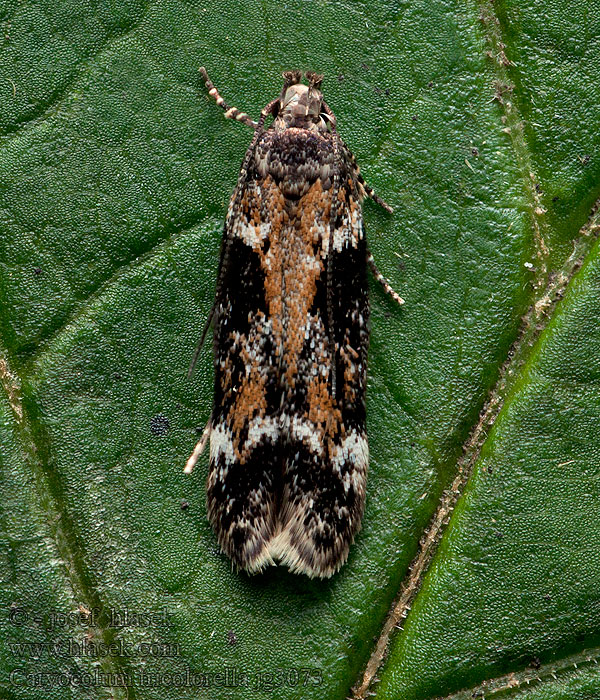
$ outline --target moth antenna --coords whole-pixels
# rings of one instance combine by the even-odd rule
[[[235,107],[230,107],[222,97],[210,79],[206,70],[204,67],[200,67],[199,71],[209,92],[209,94],[221,108],[225,110],[225,117],[244,123],[254,129],[257,129],[257,123],[246,114]]]
[[[313,71],[306,71],[305,76],[308,81],[311,88],[320,89],[324,76]]]
[[[302,75],[301,71],[297,70],[293,70],[291,71],[283,71],[282,75],[284,79],[284,84],[283,91],[287,90],[291,86],[297,84],[301,82]]]

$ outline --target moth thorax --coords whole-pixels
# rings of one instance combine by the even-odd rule
[[[287,122],[316,122],[320,121],[320,117],[322,102],[322,94],[318,89],[299,83],[289,87],[286,91],[282,101],[279,115],[285,117]]]

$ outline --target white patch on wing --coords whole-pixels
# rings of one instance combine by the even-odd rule
[[[251,223],[242,222],[238,228],[237,234],[243,241],[247,245],[251,248],[258,250],[262,248],[264,240],[267,238],[270,230],[270,224],[263,223],[258,227]]]
[[[356,247],[356,243],[351,233],[351,229],[348,225],[347,217],[344,217],[343,222],[341,227],[334,229],[333,242],[333,248],[336,252],[340,252],[350,244]]]
[[[344,471],[346,472],[342,480],[345,492],[348,492],[351,484],[357,493],[363,493],[365,486],[365,477],[368,466],[369,454],[368,443],[366,437],[353,430],[331,454],[331,464],[334,471],[339,475]],[[347,469],[347,465],[351,465],[351,468]],[[342,468],[346,465],[346,469]]]
[[[255,447],[262,441],[269,441],[274,444],[278,440],[279,434],[279,420],[271,417],[263,417],[256,415],[250,422],[248,428],[248,436],[244,444],[244,449]]]
[[[223,456],[225,465],[233,464],[236,461],[231,432],[224,423],[216,423],[212,429],[210,439],[210,459],[213,464],[217,463],[221,455]]]
[[[333,248],[336,252],[340,252],[344,249],[350,247],[357,247],[359,242],[364,236],[362,222],[362,216],[360,211],[357,207],[349,218],[348,212],[344,212],[341,226],[335,229],[333,233]],[[321,254],[323,258],[327,257],[329,250],[329,239],[330,233],[329,226],[325,226],[314,222],[315,238],[320,241],[321,249]]]
[[[322,457],[323,455],[323,446],[320,441],[319,435],[314,426],[311,422],[305,421],[301,418],[297,416],[290,417],[290,433],[292,438],[307,444],[311,452]]]

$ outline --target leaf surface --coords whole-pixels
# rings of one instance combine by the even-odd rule
[[[135,2],[99,5],[81,0],[39,1],[2,7],[3,44],[0,65],[0,254],[3,521],[1,638],[9,643],[1,659],[3,692],[9,698],[39,698],[31,678],[15,685],[12,670],[47,671],[61,678],[92,678],[82,697],[172,698],[182,694],[250,698],[346,698],[378,646],[388,611],[410,577],[409,565],[459,467],[459,460],[489,398],[505,404],[469,480],[461,483],[452,519],[426,577],[418,580],[406,629],[396,634],[379,691],[383,697],[433,697],[527,668],[533,655],[543,664],[582,653],[596,640],[598,618],[592,583],[598,547],[593,512],[597,450],[594,432],[594,224],[578,235],[599,192],[597,15],[584,2],[541,9],[535,4],[422,2],[225,3]],[[373,282],[368,421],[371,461],[365,522],[346,566],[330,581],[312,581],[275,568],[255,578],[231,571],[205,519],[206,457],[189,478],[182,467],[210,413],[212,390],[211,352],[205,349],[192,383],[184,377],[213,297],[222,220],[251,133],[223,117],[196,74],[203,64],[227,101],[254,116],[281,88],[280,70],[297,67],[325,73],[324,94],[367,180],[396,210],[392,217],[366,202],[364,210],[370,245],[379,266],[407,302],[398,309]],[[57,640],[105,644],[97,659],[80,651],[65,659],[52,650],[39,659],[11,643]],[[51,610],[82,614],[59,631],[42,629],[34,618]],[[545,286],[560,280],[567,297],[556,307]],[[556,582],[547,601],[536,578],[551,570]],[[556,467],[577,446],[577,473]],[[573,241],[584,266],[571,283]],[[516,504],[527,517],[528,537],[518,534]],[[48,697],[71,698],[73,690],[55,683]],[[508,453],[524,434],[531,435],[516,461]],[[10,606],[27,611],[27,624],[15,626]],[[510,355],[519,359],[507,380],[503,368]],[[508,466],[486,472],[486,459]],[[585,685],[584,673],[565,680]],[[505,524],[489,526],[500,510]],[[512,615],[503,603],[511,590]]]

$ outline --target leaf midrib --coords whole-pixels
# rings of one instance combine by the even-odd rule
[[[402,634],[403,620],[407,617],[449,522],[449,517],[461,498],[488,433],[505,404],[510,400],[513,391],[553,315],[557,305],[574,276],[583,265],[600,231],[600,199],[596,202],[588,219],[575,240],[573,252],[559,271],[551,276],[548,270],[549,249],[546,243],[550,231],[540,197],[535,186],[537,181],[519,110],[512,102],[504,99],[504,92],[512,93],[513,84],[508,69],[511,64],[504,50],[508,47],[503,40],[503,27],[490,0],[483,0],[479,3],[480,15],[491,50],[488,55],[493,62],[496,77],[494,98],[502,109],[500,116],[503,131],[509,136],[526,197],[529,202],[532,240],[537,260],[532,287],[532,300],[507,354],[505,361],[500,365],[496,382],[483,401],[477,424],[472,428],[464,444],[452,485],[443,493],[442,498],[420,540],[420,548],[399,585],[399,592],[387,618],[383,621],[382,632],[375,642],[373,652],[362,675],[353,687],[353,700],[363,700],[370,694],[372,685],[383,665],[392,634]]]
[[[0,345],[0,382],[10,405],[16,425],[15,433],[31,467],[40,507],[44,511],[46,523],[57,551],[64,565],[64,573],[71,589],[70,598],[89,609],[107,610],[98,591],[94,586],[84,561],[84,555],[78,543],[77,529],[65,505],[64,490],[57,470],[52,469],[48,457],[48,445],[40,422],[32,420],[30,413],[32,404],[28,400],[23,384],[11,370],[6,358],[7,350]],[[103,671],[108,674],[117,674],[109,677],[127,676],[130,672],[126,661],[123,657],[106,655],[98,658]],[[108,648],[115,638],[115,630],[106,624],[105,615],[103,611],[98,618],[97,633]],[[115,686],[111,691],[115,700],[135,700],[134,689]]]

